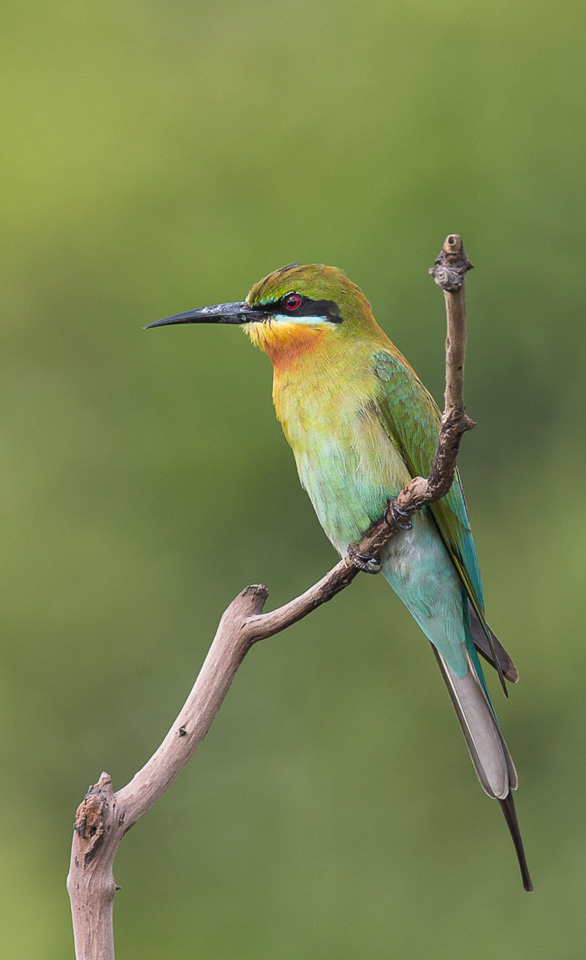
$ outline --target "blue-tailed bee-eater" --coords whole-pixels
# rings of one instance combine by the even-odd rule
[[[269,356],[274,368],[273,398],[276,413],[295,457],[301,484],[307,492],[326,535],[342,556],[359,542],[370,525],[382,516],[388,503],[414,476],[428,476],[439,432],[441,412],[405,358],[376,323],[366,297],[339,269],[327,266],[290,264],[272,273],[254,285],[245,301],[210,306],[169,317],[149,326],[194,323],[237,324]],[[429,639],[455,709],[480,783],[487,794],[499,801],[515,845],[525,890],[533,890],[511,793],[517,786],[517,774],[495,714],[478,657],[478,651],[512,683],[518,679],[516,667],[485,621],[482,583],[460,478],[457,474],[448,495],[414,515],[411,526],[392,539],[381,553],[382,573]]]

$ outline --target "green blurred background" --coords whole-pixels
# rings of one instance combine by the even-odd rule
[[[582,301],[584,193],[584,4],[576,2],[336,2],[58,2],[3,4],[2,51],[1,399],[2,635],[0,710],[2,729],[0,952],[4,957],[58,960],[73,954],[65,882],[74,809],[104,768],[122,786],[157,746],[191,685],[225,605],[248,582],[267,582],[276,605],[316,580],[336,560],[304,494],[272,409],[270,364],[236,329],[186,327],[143,333],[142,324],[191,307],[244,297],[254,281],[289,260],[335,263],[366,290],[378,319],[440,400],[443,389],[444,302],[426,272],[448,231],[460,231],[476,269],[470,277],[467,405],[479,428],[465,439],[461,462],[484,577],[489,619],[518,662],[523,682],[497,706],[522,778],[517,803],[537,892],[524,894],[504,821],[478,785],[433,659],[415,624],[383,583],[364,576],[334,602],[250,654],[202,748],[162,802],[126,837],[117,857],[115,921],[118,957],[262,960],[386,958],[576,958],[584,956],[586,735],[584,617],[584,338]]]

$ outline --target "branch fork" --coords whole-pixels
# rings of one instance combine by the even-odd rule
[[[103,772],[96,785],[91,786],[77,811],[67,885],[71,902],[77,960],[114,960],[113,903],[117,887],[112,872],[114,857],[122,837],[159,799],[183,769],[207,733],[249,648],[258,641],[272,636],[301,619],[348,586],[364,566],[364,557],[377,561],[387,542],[404,530],[410,517],[424,506],[445,496],[453,482],[462,434],[476,426],[465,412],[463,397],[464,362],[466,339],[465,274],[471,267],[458,234],[448,235],[430,273],[444,292],[447,313],[445,409],[430,477],[412,479],[389,505],[383,517],[369,528],[358,545],[319,581],[302,594],[274,611],[262,612],[269,593],[265,585],[248,585],[231,603],[222,616],[215,637],[197,679],[179,715],[156,752],[126,786],[114,793],[110,776]]]

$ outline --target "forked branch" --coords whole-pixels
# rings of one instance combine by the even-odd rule
[[[116,887],[111,867],[121,838],[153,806],[183,769],[205,736],[246,653],[255,642],[278,633],[336,595],[351,583],[363,565],[360,555],[376,559],[393,536],[401,535],[401,525],[425,505],[444,497],[453,482],[461,436],[475,425],[464,412],[463,383],[466,331],[464,283],[466,271],[471,268],[458,235],[449,235],[430,273],[444,291],[447,314],[445,409],[430,478],[414,477],[389,506],[383,517],[369,529],[355,550],[303,594],[276,610],[262,613],[269,591],[262,585],[248,586],[233,600],[221,618],[215,638],[186,703],[159,748],[127,785],[114,793],[109,775],[104,773],[90,789],[76,813],[68,885],[72,910],[77,960],[114,960],[113,904]]]

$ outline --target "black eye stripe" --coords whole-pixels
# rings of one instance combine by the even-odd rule
[[[315,300],[292,291],[276,300],[272,300],[259,305],[253,305],[256,312],[266,314],[267,318],[278,313],[296,318],[304,316],[323,316],[325,320],[335,324],[341,324],[344,320],[340,314],[338,304],[332,300]],[[293,309],[287,307],[286,301],[293,296],[300,297],[300,304]]]
[[[336,324],[341,324],[344,319],[340,316],[338,304],[331,300],[315,300],[296,293],[295,291],[290,291],[278,300],[263,305],[262,309],[272,313],[276,312],[275,308],[281,310],[284,315],[292,314],[296,317],[311,316],[322,316],[327,320]],[[299,302],[293,302],[293,298],[298,298]]]
[[[344,319],[340,316],[338,304],[334,301],[330,300],[313,300],[305,297],[301,306],[296,312],[296,316],[323,316],[332,323],[341,324]]]

